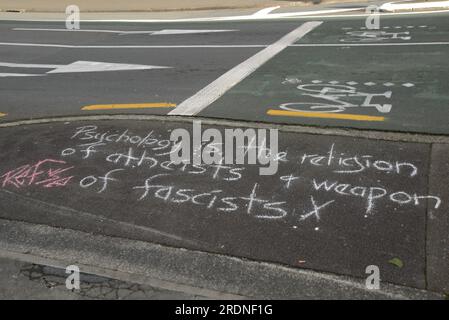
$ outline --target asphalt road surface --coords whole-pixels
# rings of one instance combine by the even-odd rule
[[[447,110],[449,95],[447,56],[449,52],[449,13],[382,16],[379,30],[366,30],[365,17],[321,18],[309,20],[227,22],[151,24],[139,23],[82,23],[81,32],[64,31],[64,23],[36,22],[0,22],[0,88],[2,121],[85,114],[135,113],[144,114],[180,114],[253,121],[325,126],[364,128],[380,130],[445,134],[449,132]],[[109,64],[92,73],[92,62],[135,65],[157,67],[144,69],[134,66],[124,66],[122,70],[112,69]],[[214,93],[198,108],[198,101],[202,99],[201,90],[213,87]],[[286,35],[297,31],[277,52],[276,47]],[[197,33],[182,34],[187,30],[196,30]],[[259,62],[256,55],[263,57]]]

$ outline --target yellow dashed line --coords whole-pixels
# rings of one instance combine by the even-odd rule
[[[107,110],[128,109],[134,109],[155,108],[172,108],[176,107],[176,104],[162,102],[160,103],[151,103],[129,104],[115,104],[95,105],[91,105],[83,107],[81,110]]]
[[[294,111],[282,110],[275,110],[271,109],[267,111],[268,115],[276,116],[299,117],[315,118],[338,119],[346,120],[365,121],[384,121],[386,117],[378,116],[372,116],[352,114],[331,113],[309,112]]]
[[[0,117],[3,117],[7,115],[8,114],[2,113],[0,111]]]

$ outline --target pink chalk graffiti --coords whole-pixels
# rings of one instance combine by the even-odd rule
[[[20,190],[21,187],[34,185],[41,186],[45,188],[62,187],[66,186],[73,177],[74,176],[61,176],[73,168],[73,166],[67,167],[67,166],[61,167],[66,164],[65,161],[50,159],[45,159],[33,164],[27,164],[12,170],[6,173],[0,177],[0,182],[2,189],[9,185],[12,185]],[[62,166],[59,168],[55,168],[55,166]]]

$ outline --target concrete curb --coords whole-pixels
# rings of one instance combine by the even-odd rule
[[[449,8],[449,1],[445,1],[419,2],[418,3],[414,2],[409,2],[414,0],[410,0],[406,2],[405,1],[401,2],[391,2],[380,5],[380,10],[384,12],[395,12],[408,11],[431,10],[445,9]]]
[[[79,0],[74,3],[63,0],[35,0],[21,1],[3,0],[0,4],[0,11],[23,12],[52,12],[65,13],[66,6],[74,4],[80,7],[83,12],[161,12],[215,10],[232,9],[264,8],[265,7],[278,5],[280,1],[274,0],[211,0],[207,1],[199,0],[168,0],[164,2],[155,0],[148,0],[144,1],[138,0],[130,0],[126,2],[115,0]],[[281,1],[281,6],[296,6],[295,1]]]
[[[220,22],[235,21],[246,21],[286,19],[295,18],[307,18],[312,16],[329,15],[339,15],[345,13],[359,11],[360,7],[350,8],[324,9],[311,11],[292,11],[276,13],[269,13],[279,8],[273,7],[263,9],[256,11],[249,9],[207,10],[187,11],[163,12],[158,13],[152,12],[87,12],[81,14],[80,22],[133,22],[150,23],[154,22],[159,23],[186,22],[211,22],[216,21]],[[4,13],[0,11],[0,20],[27,21],[36,21],[59,22],[65,21],[66,17],[65,13],[42,12]]]
[[[151,243],[126,239],[94,235],[72,230],[0,219],[0,256],[8,258],[60,268],[64,268],[68,265],[75,264],[79,266],[82,272],[140,284],[199,295],[215,299],[350,299],[443,299],[443,296],[435,293],[383,283],[380,290],[369,290],[365,288],[364,281],[355,279],[310,271],[285,267],[274,264],[257,262],[203,252],[163,246]]]

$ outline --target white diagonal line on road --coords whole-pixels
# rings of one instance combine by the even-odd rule
[[[219,98],[230,89],[247,77],[264,64],[287,47],[300,39],[312,30],[323,23],[320,21],[313,21],[305,23],[280,39],[227,72],[198,92],[194,95],[183,102],[168,114],[173,115],[184,115],[191,116],[196,114],[203,110]]]

